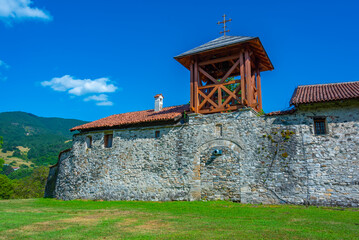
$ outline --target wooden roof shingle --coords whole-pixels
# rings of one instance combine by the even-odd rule
[[[187,51],[181,54],[176,56],[175,58],[180,58],[189,55],[191,55],[210,50],[239,43],[249,41],[247,40],[255,39],[255,37],[239,36],[231,36],[225,35],[227,36],[222,36],[215,39],[204,44]]]

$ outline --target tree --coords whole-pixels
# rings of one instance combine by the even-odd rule
[[[2,171],[0,171],[0,174],[5,174],[3,175],[9,176],[13,171],[14,173],[14,169],[9,165],[4,165],[2,169]]]
[[[3,166],[5,162],[1,157],[0,159],[0,173],[3,169]]]
[[[30,176],[33,172],[33,170],[29,168],[21,168],[21,166],[18,170],[11,172],[8,176],[9,178],[13,180],[16,179],[20,179]]]
[[[2,171],[3,167],[3,166],[5,162],[1,157],[0,160],[0,173]],[[3,140],[1,136],[0,137],[0,150],[2,148]]]
[[[49,171],[49,167],[40,167],[35,169],[34,169],[33,173],[28,177],[17,180],[14,187],[14,193],[13,198],[39,198],[44,196],[45,187]]]
[[[10,179],[5,175],[0,175],[0,199],[8,199],[12,196],[13,192],[13,185]]]

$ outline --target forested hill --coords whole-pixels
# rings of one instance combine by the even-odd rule
[[[4,144],[3,142],[2,152],[13,151],[16,157],[25,158],[37,165],[47,165],[56,163],[56,159],[59,152],[71,146],[72,133],[68,130],[73,127],[87,122],[73,119],[51,118],[39,117],[30,113],[20,112],[4,112],[0,114],[0,134],[3,138]],[[19,152],[18,146],[30,148],[26,156],[23,153]]]

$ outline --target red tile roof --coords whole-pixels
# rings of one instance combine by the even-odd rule
[[[162,96],[162,98],[164,98],[162,94],[158,94],[154,96],[154,98],[158,98],[158,97]]]
[[[354,82],[337,83],[329,84],[307,85],[302,86],[298,86],[294,92],[290,102],[291,105],[296,105],[308,103],[323,102],[339,100],[359,98],[359,81]]]
[[[189,105],[185,105],[175,106],[164,108],[160,111],[156,112],[152,109],[153,110],[148,110],[118,114],[112,115],[108,117],[101,119],[85,124],[69,129],[72,131],[79,130],[83,130],[103,128],[107,128],[116,127],[124,125],[153,122],[158,122],[162,121],[175,120],[181,117],[184,111],[189,111]]]

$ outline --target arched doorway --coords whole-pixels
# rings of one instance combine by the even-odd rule
[[[217,139],[204,143],[199,147],[194,160],[195,172],[194,187],[192,193],[192,200],[223,200],[240,201],[240,171],[241,147],[236,143],[230,140]]]

